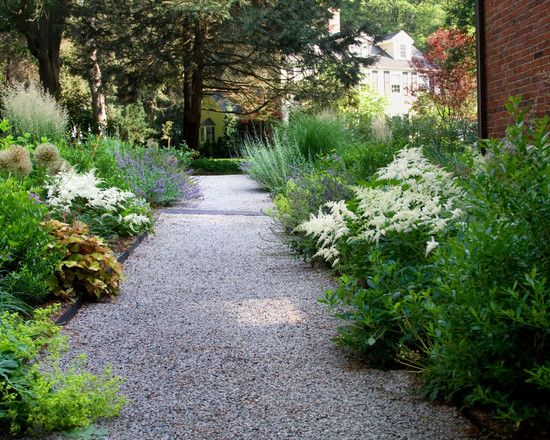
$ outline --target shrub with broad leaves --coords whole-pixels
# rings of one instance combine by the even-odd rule
[[[47,226],[58,243],[54,246],[63,250],[65,256],[59,263],[55,275],[50,278],[50,287],[55,293],[64,297],[71,297],[77,292],[83,292],[93,300],[116,296],[119,291],[122,274],[122,267],[111,250],[100,238],[90,234],[87,226],[79,221],[71,225],[54,220],[49,220]]]

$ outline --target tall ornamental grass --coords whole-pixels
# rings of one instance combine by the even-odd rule
[[[301,152],[297,143],[284,138],[280,132],[276,131],[271,141],[263,140],[249,140],[245,142],[242,148],[242,154],[245,159],[244,170],[265,189],[273,193],[278,193],[282,191],[285,186],[287,181],[299,170],[304,168],[307,162]]]
[[[275,128],[274,133],[271,139],[255,140],[249,140],[244,143],[241,152],[246,162],[244,170],[255,180],[266,189],[274,193],[279,193],[284,190],[287,181],[297,174],[312,168],[314,163],[330,154],[344,149],[352,140],[351,133],[338,118],[330,114],[324,114],[314,115],[302,113],[296,113],[292,118],[288,126],[281,125]]]
[[[334,151],[338,151],[347,146],[351,141],[351,133],[340,119],[331,113],[322,113],[313,115],[305,113],[296,113],[292,118],[288,126],[280,129],[289,141],[295,143],[301,154],[309,161],[313,161]]]
[[[2,113],[11,123],[17,135],[30,134],[31,140],[38,141],[44,137],[52,141],[56,141],[63,140],[66,135],[68,124],[68,115],[65,109],[50,95],[35,85],[27,87],[21,84],[19,84],[5,88],[2,92]]]

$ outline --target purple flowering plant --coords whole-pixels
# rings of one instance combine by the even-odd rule
[[[142,150],[115,151],[115,156],[118,167],[122,170],[131,191],[143,198],[153,205],[160,206],[167,206],[181,200],[189,200],[199,198],[201,193],[197,183],[190,174],[180,163],[178,158],[171,150],[150,148]]]

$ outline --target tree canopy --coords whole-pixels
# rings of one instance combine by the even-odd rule
[[[80,108],[84,99],[88,99],[94,127],[99,133],[107,128],[107,109],[111,106],[142,105],[148,122],[180,121],[180,131],[189,146],[197,147],[203,97],[207,95],[222,95],[239,104],[230,111],[248,114],[279,117],[285,102],[293,99],[315,103],[319,106],[339,98],[359,82],[362,66],[372,63],[373,59],[356,57],[348,50],[362,31],[379,36],[402,28],[410,34],[421,48],[425,48],[428,36],[443,25],[470,31],[473,18],[473,0],[396,0],[390,3],[383,0],[298,0],[290,2],[282,0],[0,0],[0,47],[10,48],[0,53],[0,67],[10,74],[1,76],[10,80],[24,77],[12,64],[28,55],[26,63],[36,63],[43,88],[63,100],[69,108]],[[340,6],[342,15],[342,29],[337,34],[329,31],[330,8]],[[65,94],[61,89],[67,75],[74,79],[65,81],[68,87],[84,83],[88,85],[88,98],[81,90]]]

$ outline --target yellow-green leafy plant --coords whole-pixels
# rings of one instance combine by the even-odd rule
[[[68,362],[68,368],[62,368],[60,360],[68,348],[67,338],[61,335],[61,328],[53,323],[50,317],[58,309],[50,307],[43,309],[37,309],[31,319],[25,319],[15,313],[6,312],[0,315],[0,435],[5,434],[17,435],[26,434],[31,438],[37,438],[48,432],[66,430],[87,426],[100,418],[116,416],[125,403],[125,399],[120,394],[121,378],[112,374],[111,368],[106,368],[98,377],[84,370],[85,359],[82,355]]]
[[[82,292],[93,299],[100,299],[104,297],[112,297],[118,295],[122,273],[122,267],[109,247],[99,237],[89,234],[88,225],[77,221],[72,225],[55,220],[50,220],[46,223],[65,255],[58,267],[57,273],[50,279],[50,286],[55,293],[64,297],[70,297],[76,292]]]
[[[32,171],[32,164],[29,151],[25,148],[19,145],[13,145],[7,149],[0,152],[0,171],[16,177],[27,177]]]

